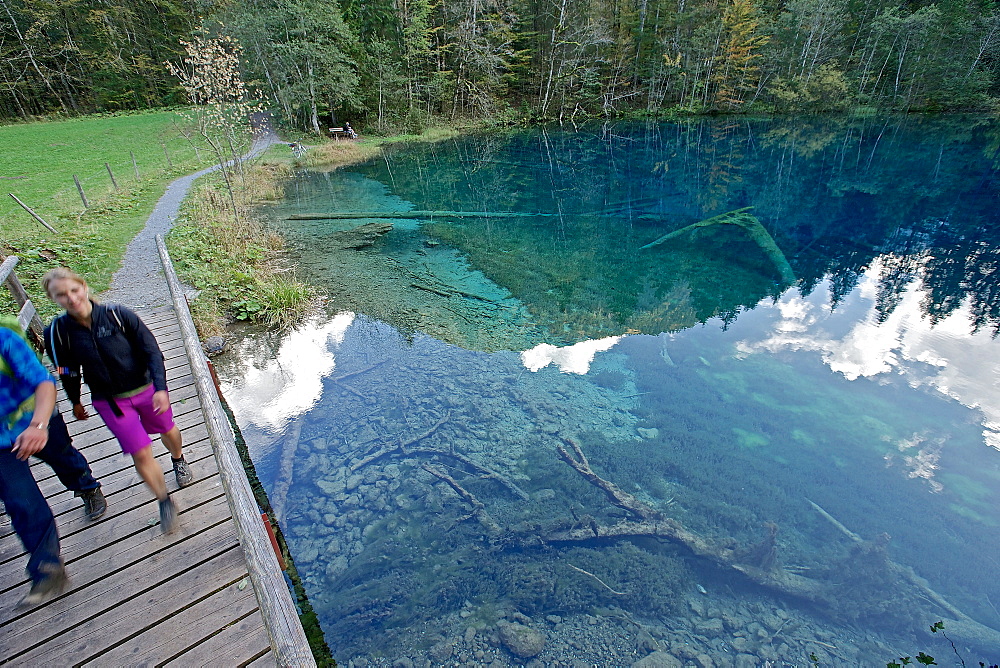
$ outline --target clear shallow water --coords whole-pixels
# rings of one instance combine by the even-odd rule
[[[578,131],[521,132],[398,149],[369,165],[297,178],[271,216],[301,255],[304,274],[331,294],[329,311],[290,334],[245,338],[221,368],[227,393],[337,659],[514,665],[528,660],[510,629],[523,631],[544,664],[627,665],[659,649],[689,661],[702,653],[721,665],[807,664],[811,652],[825,665],[882,665],[899,653],[950,656],[951,647],[919,630],[942,618],[968,661],[1000,657],[996,542],[1000,483],[1000,393],[997,354],[996,129],[964,121],[753,122],[601,126]],[[366,220],[284,220],[292,212],[415,210],[559,214],[542,217],[402,219],[376,246],[340,249],[338,233]],[[670,517],[708,547],[697,555],[682,540],[636,536],[587,540],[586,532],[639,520],[559,457],[575,441],[596,474],[653,514],[643,527]],[[760,224],[693,228],[649,249],[640,247],[700,220],[749,205]]]

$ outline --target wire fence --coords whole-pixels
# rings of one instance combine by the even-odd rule
[[[30,208],[34,214],[57,229],[63,220],[75,218],[89,209],[98,209],[112,202],[115,196],[135,189],[137,185],[174,173],[186,173],[215,161],[210,151],[181,136],[165,140],[153,139],[140,151],[123,148],[117,157],[98,166],[90,164],[66,177],[64,186],[41,197],[38,193],[19,193],[16,180],[0,181],[0,192],[3,196],[0,206],[0,221],[12,223],[12,227],[23,229],[35,224],[30,222],[31,214],[24,207]],[[21,204],[15,201],[8,193],[21,200]]]

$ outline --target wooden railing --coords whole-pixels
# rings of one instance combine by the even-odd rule
[[[41,351],[43,347],[43,324],[25,289],[13,270],[20,260],[17,256],[8,256],[0,265],[0,284],[5,285],[12,295],[19,306],[18,322],[28,335],[37,350]]]
[[[270,638],[273,653],[279,666],[316,666],[295,606],[265,527],[236,446],[233,431],[223,410],[207,364],[197,362],[205,359],[185,298],[162,237],[157,234],[156,242],[190,362],[205,415],[206,423],[240,542],[243,548],[262,616]]]

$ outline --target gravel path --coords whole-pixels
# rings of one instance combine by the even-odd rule
[[[175,221],[181,204],[193,182],[202,176],[216,170],[220,167],[217,165],[180,178],[170,184],[150,215],[144,228],[128,245],[122,266],[114,275],[109,290],[100,295],[101,301],[118,303],[134,308],[159,306],[170,303],[170,297],[155,242],[155,235],[166,235]],[[255,139],[249,152],[243,156],[244,161],[261,155],[270,145],[281,142],[269,125]]]

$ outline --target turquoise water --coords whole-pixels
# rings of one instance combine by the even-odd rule
[[[943,662],[956,658],[949,643],[925,630],[940,619],[965,661],[1000,659],[1000,568],[996,551],[1000,478],[1000,397],[998,351],[998,128],[977,118],[774,121],[717,120],[687,124],[624,124],[510,132],[395,148],[370,164],[295,177],[284,202],[265,211],[301,259],[301,273],[329,297],[322,311],[293,332],[243,337],[220,366],[229,398],[336,659],[356,665],[629,665],[646,657],[741,665],[869,665],[925,650]],[[287,219],[292,213],[425,211],[410,219]],[[393,229],[369,246],[350,248],[342,232],[369,222],[391,222]]]

